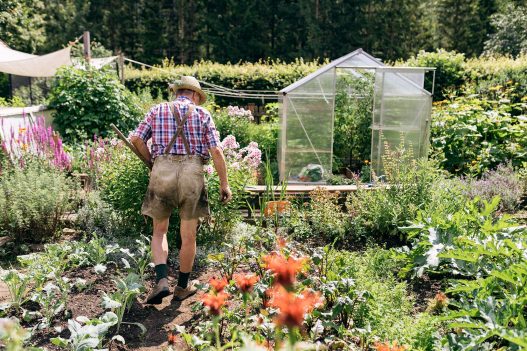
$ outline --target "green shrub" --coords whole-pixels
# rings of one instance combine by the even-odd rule
[[[19,97],[18,96],[14,96],[14,97],[10,99],[5,99],[7,98],[0,97],[0,107],[23,107],[27,106],[23,100]]]
[[[0,179],[0,227],[0,231],[10,236],[18,242],[41,242],[57,237],[61,225],[60,218],[76,204],[76,184],[62,173],[35,163],[28,163],[24,169],[16,167],[6,170]]]
[[[65,139],[69,141],[75,140],[90,139],[95,135],[105,136],[110,129],[110,124],[113,123],[125,130],[131,127],[140,114],[138,106],[134,103],[131,95],[111,72],[103,70],[89,69],[85,70],[71,67],[65,67],[59,70],[51,90],[49,98],[49,106],[55,109],[54,122],[58,130]]]
[[[525,111],[525,104],[513,104],[503,100],[490,100],[477,96],[469,96],[467,97],[459,97],[446,103],[436,105],[432,118],[431,135],[431,149],[432,157],[436,159],[443,168],[454,174],[467,174],[480,175],[484,172],[495,168],[500,164],[511,161],[513,166],[518,167],[527,160],[527,133],[527,119],[523,116],[513,116],[511,112]]]
[[[128,223],[113,209],[111,205],[102,200],[98,191],[90,191],[87,195],[83,205],[78,211],[77,224],[86,234],[94,234],[98,236],[105,236],[112,237],[127,233]]]
[[[120,144],[114,147],[106,145],[105,152],[110,156],[100,163],[100,172],[97,184],[102,199],[109,204],[124,218],[125,218],[130,226],[131,230],[145,229],[146,222],[141,214],[141,208],[148,185],[149,179],[149,175],[148,170],[142,162],[128,148]]]
[[[466,64],[466,88],[469,94],[472,93],[479,94],[491,100],[508,100],[513,103],[525,102],[527,93],[527,55],[522,55],[515,59],[508,57],[484,57],[468,60]]]
[[[396,239],[401,233],[398,227],[403,226],[415,218],[419,209],[432,205],[433,193],[437,181],[441,178],[434,163],[424,160],[415,161],[410,153],[400,150],[390,150],[383,158],[383,162],[388,186],[381,184],[379,188],[373,189],[360,188],[349,195],[346,204],[351,220],[351,235],[362,239],[372,238],[378,239],[391,237]]]
[[[436,71],[435,75],[434,96],[434,100],[444,100],[449,94],[449,93],[458,89],[463,85],[464,81],[465,67],[465,58],[463,54],[460,54],[443,50],[438,50],[435,52],[429,52],[421,51],[418,55],[411,58],[406,62],[406,65],[417,67],[435,67]],[[432,78],[428,74],[425,84],[425,88],[430,91],[432,87]]]
[[[501,211],[512,212],[518,208],[524,191],[523,185],[519,174],[515,172],[511,165],[500,165],[494,170],[484,173],[480,179],[474,179],[470,178],[465,181],[466,185],[464,190],[465,196],[471,199],[479,198],[488,202],[491,202],[493,198],[498,197],[501,199],[499,208]]]
[[[339,197],[339,193],[330,193],[329,191],[321,189],[315,189],[310,194],[311,201],[307,207],[307,211],[306,215],[311,231],[311,237],[322,239],[331,242],[336,239],[340,239],[344,235],[346,228],[346,216],[338,202]]]

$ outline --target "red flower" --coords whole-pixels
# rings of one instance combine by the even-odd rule
[[[282,254],[272,253],[263,258],[267,269],[273,272],[276,278],[275,282],[282,285],[286,287],[293,285],[296,279],[296,275],[301,271],[306,260],[306,258],[296,258],[292,256],[285,258]]]
[[[226,300],[229,298],[229,294],[228,294],[224,292],[220,292],[216,294],[207,293],[209,294],[204,294],[201,300],[204,306],[208,307],[211,315],[220,315],[221,311],[221,308],[226,304]]]
[[[234,277],[235,283],[239,290],[240,289],[244,293],[252,291],[254,284],[259,281],[259,277],[254,274],[250,273],[251,274],[235,274]]]
[[[271,298],[269,302],[269,305],[275,308],[279,309],[279,313],[275,320],[276,325],[291,327],[301,326],[304,320],[305,314],[310,312],[318,305],[322,302],[320,293],[309,290],[304,290],[298,295],[288,292],[281,286],[276,286],[267,292]]]
[[[168,335],[168,344],[170,345],[174,345],[176,343],[177,339],[177,335],[171,332],[169,332]]]
[[[209,281],[209,285],[212,287],[215,292],[222,292],[228,284],[227,278],[223,277],[221,279],[214,277],[212,277]]]

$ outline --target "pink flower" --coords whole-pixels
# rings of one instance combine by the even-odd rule
[[[236,140],[236,138],[232,135],[228,135],[222,142],[222,147],[225,151],[225,149],[230,149],[232,150],[237,149],[240,147]]]

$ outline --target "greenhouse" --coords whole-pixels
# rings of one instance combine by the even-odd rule
[[[427,156],[433,89],[434,69],[426,67],[397,67],[387,66],[364,51],[359,49],[332,62],[280,91],[281,121],[278,153],[280,178],[289,182],[322,183],[336,170],[347,168],[353,170],[360,170],[361,162],[371,163],[371,170],[378,176],[383,176],[383,158],[388,151],[402,148],[414,158]],[[428,92],[425,88],[425,74],[431,71],[432,79]],[[334,138],[337,128],[340,133],[338,138]]]

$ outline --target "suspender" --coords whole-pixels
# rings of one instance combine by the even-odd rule
[[[182,120],[180,119],[180,115],[178,110],[174,106],[174,104],[170,104],[170,109],[172,114],[176,120],[177,124],[177,128],[175,133],[172,137],[169,143],[164,150],[164,154],[169,154],[169,153],[177,139],[180,134],[183,141],[184,145],[187,155],[192,155],[189,143],[184,132],[184,125],[188,118],[193,112],[196,107],[192,104],[190,105],[186,114],[184,115]]]

